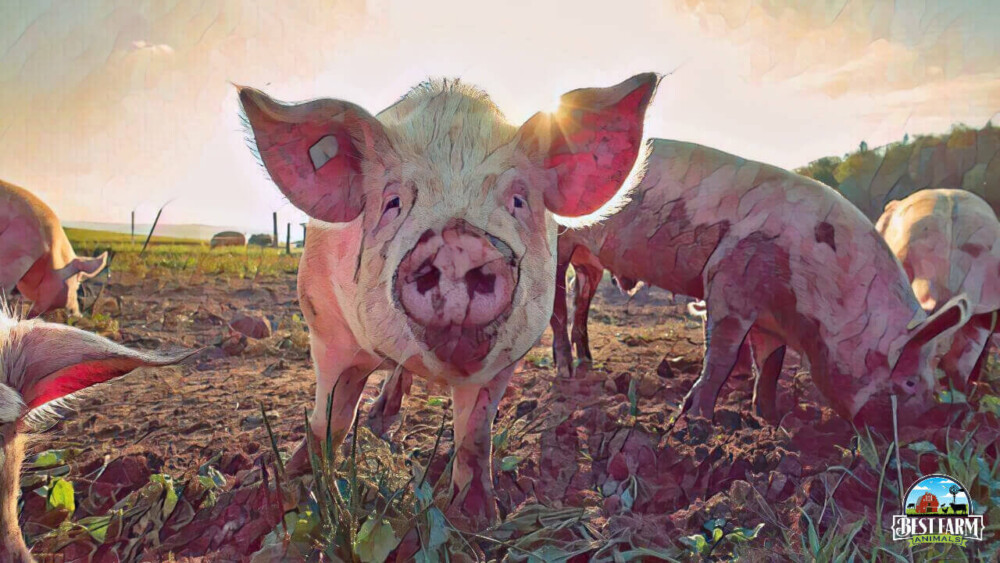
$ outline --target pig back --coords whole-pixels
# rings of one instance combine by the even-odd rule
[[[902,264],[924,309],[930,311],[959,293],[965,292],[973,305],[973,314],[990,313],[1000,307],[1000,224],[991,206],[981,198],[965,190],[928,189],[919,191],[903,199],[890,202],[877,222],[877,228]]]
[[[9,292],[36,261],[47,255],[51,255],[57,269],[63,267],[74,257],[68,240],[53,212],[39,199],[28,191],[9,183],[0,180],[0,288]]]

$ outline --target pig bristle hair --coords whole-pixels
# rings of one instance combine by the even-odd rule
[[[273,183],[273,180],[267,170],[260,153],[249,119],[243,106],[239,103],[238,117],[243,130],[244,142],[262,172],[267,180]]]
[[[11,403],[10,399],[17,398],[13,403],[23,403],[20,393],[7,382],[8,359],[15,345],[35,326],[44,322],[41,318],[28,320],[22,319],[18,312],[12,308],[5,298],[0,295],[0,395],[13,393],[17,397],[8,397],[6,402]],[[67,413],[77,410],[72,406],[93,389],[97,389],[111,382],[100,384],[54,400],[31,410],[23,419],[27,432],[36,432],[65,417]],[[7,415],[0,410],[0,419],[6,420]]]

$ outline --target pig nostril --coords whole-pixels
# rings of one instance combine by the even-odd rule
[[[414,276],[414,280],[416,283],[417,289],[420,294],[424,294],[428,291],[438,286],[440,278],[440,270],[432,265],[426,265]]]
[[[465,275],[465,281],[470,299],[477,293],[487,295],[492,294],[495,288],[496,274],[486,274],[481,267],[468,271]]]

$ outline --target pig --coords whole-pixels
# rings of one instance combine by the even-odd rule
[[[902,263],[918,301],[929,313],[954,296],[965,292],[971,303],[972,319],[953,335],[952,341],[941,343],[946,350],[940,364],[950,385],[965,392],[977,380],[990,348],[990,338],[996,326],[997,313],[1000,309],[1000,222],[991,206],[979,196],[965,190],[927,189],[913,193],[904,199],[889,201],[875,227]]]
[[[641,148],[644,115],[660,77],[646,72],[607,88],[583,88],[564,94],[555,113],[539,112],[519,127],[508,122],[486,93],[456,80],[432,80],[417,86],[392,106],[373,116],[356,104],[331,98],[285,105],[252,88],[239,87],[239,96],[252,142],[268,174],[284,195],[311,218],[298,274],[298,298],[310,332],[311,354],[317,372],[316,401],[310,420],[311,434],[317,439],[330,435],[335,446],[341,444],[354,420],[364,385],[373,371],[397,368],[452,388],[456,456],[452,469],[449,512],[460,524],[476,529],[497,520],[491,463],[491,422],[516,365],[543,333],[554,301],[557,217],[590,217],[616,195],[631,171]],[[303,443],[288,464],[291,475],[308,469],[308,453]]]
[[[26,546],[18,524],[18,497],[20,490],[20,470],[24,455],[24,434],[38,418],[48,415],[53,401],[65,400],[73,394],[129,373],[138,368],[174,365],[188,358],[190,354],[170,356],[134,351],[91,333],[63,325],[44,322],[40,319],[20,320],[9,313],[5,304],[0,301],[0,444],[0,535],[0,561],[29,562],[32,558]]]
[[[108,258],[107,251],[94,258],[77,257],[55,213],[40,199],[25,189],[0,180],[0,294],[10,296],[15,287],[26,298],[32,301],[29,318],[63,307],[74,317],[80,316],[78,289],[81,283],[97,275],[105,268]]]
[[[581,229],[571,229],[559,236],[556,299],[552,321],[557,365],[571,366],[572,352],[567,330],[565,271],[572,261],[579,285],[574,335],[579,353],[587,357],[586,312],[604,268],[627,280],[640,280],[675,293],[706,301],[706,354],[701,374],[685,398],[682,415],[712,418],[718,394],[736,363],[746,341],[757,358],[763,359],[757,395],[768,393],[773,386],[761,384],[777,378],[786,345],[799,352],[810,367],[812,379],[831,406],[842,418],[856,423],[885,422],[890,394],[899,395],[905,412],[916,413],[928,403],[935,382],[936,344],[970,320],[970,300],[963,294],[956,295],[930,313],[921,308],[899,261],[868,219],[836,191],[820,183],[787,171],[691,143],[659,139],[651,140],[643,178],[629,194],[629,202],[605,220]],[[773,397],[758,397],[758,404],[773,405]]]

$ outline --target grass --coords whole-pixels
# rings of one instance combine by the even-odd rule
[[[133,275],[140,278],[155,277],[169,278],[177,276],[190,276],[206,275],[245,278],[273,277],[296,273],[301,250],[294,249],[291,255],[285,253],[284,248],[248,246],[244,247],[222,247],[211,250],[207,241],[153,236],[145,254],[141,254],[144,237],[137,237],[137,242],[132,242],[130,235],[118,233],[77,229],[65,229],[72,245],[78,255],[95,255],[107,250],[111,251],[113,256],[111,268],[113,273]]]

